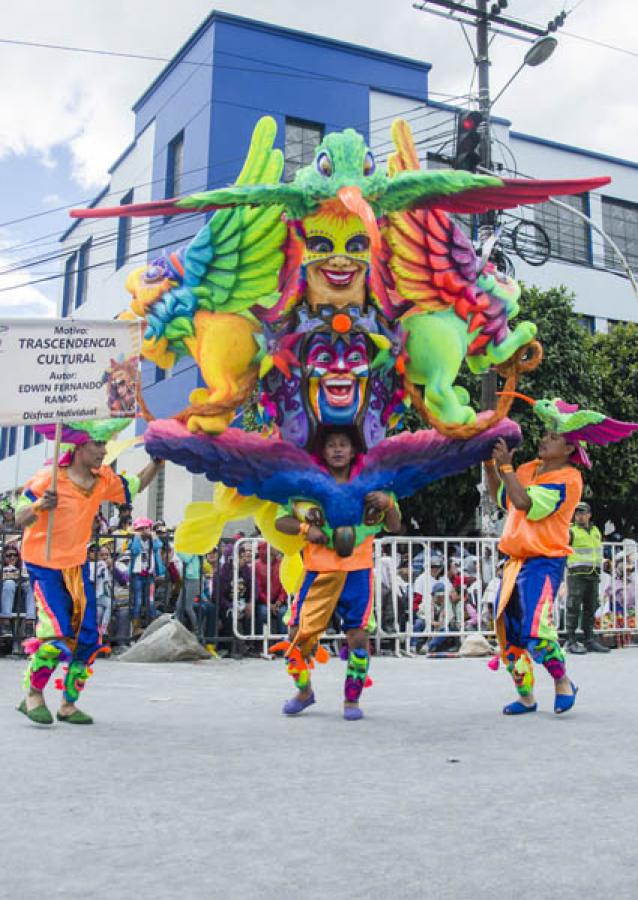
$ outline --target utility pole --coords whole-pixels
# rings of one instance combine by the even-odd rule
[[[503,0],[495,0],[488,10],[488,0],[475,0],[474,7],[457,0],[422,0],[413,4],[415,9],[433,14],[461,24],[473,26],[476,31],[476,49],[473,55],[478,78],[478,107],[483,119],[480,136],[479,152],[481,169],[491,171],[492,167],[491,140],[491,114],[489,42],[490,31],[532,42],[563,24],[564,17],[549,24],[545,30],[502,14],[508,3]],[[497,375],[491,368],[481,379],[481,410],[495,409],[496,403]],[[481,242],[488,238],[494,227],[496,213],[492,211],[479,215],[479,235]]]
[[[489,82],[489,28],[488,23],[487,0],[476,0],[476,10],[479,15],[476,24],[476,52],[475,63],[477,70],[479,93],[478,97],[479,111],[482,115],[484,123],[482,131],[480,148],[481,166],[491,170],[491,143],[490,110],[491,104]]]
[[[478,14],[476,22],[476,52],[475,63],[477,71],[479,94],[478,98],[479,110],[483,117],[483,122],[480,146],[481,168],[491,171],[492,167],[491,150],[491,133],[490,114],[491,106],[489,80],[489,33],[487,0],[476,0],[476,10]],[[496,404],[497,379],[495,370],[489,369],[481,378],[481,410],[495,409]],[[495,219],[492,211],[479,215],[479,233],[481,240],[489,236],[486,231],[491,232]]]
[[[489,41],[491,29],[505,35],[520,37],[531,42],[547,34],[548,29],[541,29],[505,16],[501,13],[507,6],[507,2],[494,2],[488,12],[488,0],[475,0],[475,7],[453,0],[423,0],[412,5],[417,9],[476,28],[476,50],[474,54],[474,64],[477,70],[479,111],[483,119],[480,136],[479,152],[481,168],[488,171],[492,170],[491,137],[491,115]],[[479,509],[479,528],[484,537],[494,536],[496,530],[497,510],[489,495],[484,470],[478,488],[480,496]],[[495,369],[490,369],[481,377],[481,411],[496,408],[497,376]],[[491,234],[495,220],[494,211],[479,215],[479,234],[482,242]],[[437,11],[433,6],[445,11]]]

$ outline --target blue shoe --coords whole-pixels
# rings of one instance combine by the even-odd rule
[[[311,692],[306,700],[301,700],[296,697],[286,701],[282,709],[282,713],[288,716],[298,715],[308,707],[315,703],[315,699],[314,692]]]
[[[572,690],[572,694],[568,695],[559,694],[555,695],[554,706],[554,712],[557,714],[561,714],[570,710],[574,705],[576,700],[576,696],[578,692],[578,688],[571,680],[570,683]]]
[[[537,710],[537,703],[535,703],[531,706],[527,706],[517,700],[505,706],[502,711],[504,715],[511,715],[509,716],[520,715],[536,712]]]
[[[354,721],[362,719],[364,715],[363,711],[357,706],[344,706],[344,719],[347,721]]]

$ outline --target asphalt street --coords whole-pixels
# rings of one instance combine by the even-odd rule
[[[315,673],[317,704],[295,720],[282,717],[279,707],[292,690],[281,661],[252,660],[152,665],[102,661],[87,687],[82,706],[97,718],[94,727],[35,727],[16,712],[23,661],[0,659],[0,897],[15,900],[49,897],[147,900],[217,898],[350,898],[450,898],[454,900],[551,897],[635,899],[638,819],[638,719],[633,685],[638,681],[638,651],[631,649],[570,659],[570,674],[581,688],[575,708],[562,718],[553,714],[551,680],[541,671],[538,685],[539,712],[513,720],[499,712],[512,695],[507,674],[488,670],[485,660],[374,658],[371,673],[376,683],[364,696],[365,720],[349,724],[340,717],[344,663],[334,659]]]

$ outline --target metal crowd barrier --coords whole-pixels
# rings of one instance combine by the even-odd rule
[[[371,636],[378,652],[383,648],[396,654],[407,653],[435,638],[442,644],[461,640],[469,633],[480,633],[490,640],[494,637],[493,607],[498,587],[499,557],[496,539],[385,536],[374,542],[376,627]],[[207,598],[214,620],[205,637],[217,646],[232,650],[251,641],[266,656],[270,642],[287,636],[282,614],[293,598],[287,597],[277,614],[273,608],[273,567],[277,553],[261,538],[243,538],[237,541],[225,540],[220,544],[216,577],[212,579],[213,595]],[[600,581],[600,615],[596,625],[599,635],[615,635],[617,646],[624,646],[636,633],[636,599],[638,592],[637,548],[634,542],[604,543],[605,560]],[[132,596],[129,584],[116,577],[114,564],[111,569],[112,610],[109,637],[112,644],[128,644],[132,638]],[[10,617],[14,650],[28,633],[28,580],[21,575]],[[120,569],[127,568],[126,551],[132,536],[123,532],[95,537],[97,543],[109,543]],[[172,599],[169,578],[156,580],[155,595],[157,611],[175,614],[176,595]],[[560,633],[565,629],[566,587],[563,583],[553,614]],[[14,527],[0,528],[0,555],[3,563],[6,543],[19,543],[22,534]],[[259,597],[256,564],[261,546],[265,548],[265,593]],[[203,570],[200,564],[198,636],[204,638]],[[327,640],[334,641],[345,637],[335,616]],[[222,584],[222,559],[232,559],[232,586],[225,574]],[[161,538],[166,551],[174,536],[169,530]],[[437,582],[442,591],[433,603],[431,590]],[[4,565],[0,574],[0,587],[5,581]]]
[[[128,645],[133,639],[133,594],[130,582],[129,563],[129,545],[133,535],[125,531],[95,535],[90,543],[109,547],[112,562],[108,584],[111,598],[111,619],[105,635],[111,645]],[[212,580],[214,596],[207,598],[208,607],[214,612],[206,620],[203,601],[205,582],[203,571],[204,557],[200,557],[200,574],[195,606],[197,625],[196,636],[230,651],[235,648],[236,642],[230,623],[230,613],[232,605],[232,585],[225,591],[221,589],[221,561],[224,556],[231,560],[233,541],[224,539],[218,546],[220,562],[217,568],[217,577]],[[20,576],[19,585],[6,616],[0,614],[0,653],[20,652],[23,639],[31,632],[30,606],[26,596],[31,592],[25,568]],[[189,628],[189,623],[184,616],[179,615],[179,599],[184,589],[184,579],[174,585],[167,575],[163,578],[156,576],[153,580],[153,600],[156,614],[169,613],[176,616]],[[14,526],[0,527],[0,598],[8,575],[4,570],[5,548],[8,544],[21,544],[22,530]],[[155,535],[160,538],[165,563],[174,539],[173,531],[167,530],[163,535]],[[144,601],[140,615],[142,627],[150,623],[149,604]],[[5,591],[5,607],[9,606],[9,599]],[[97,570],[93,569],[94,579]],[[229,617],[224,614],[227,608]],[[206,623],[210,627],[205,631]]]
[[[490,640],[494,640],[494,606],[500,581],[499,572],[504,559],[498,552],[498,539],[487,538],[391,537],[376,539],[374,546],[376,628],[371,636],[378,651],[384,647],[397,654],[414,652],[415,647],[433,639],[441,643],[460,641],[470,633],[480,633]],[[265,657],[270,641],[283,639],[286,633],[274,619],[271,607],[273,549],[260,538],[242,538],[233,547],[233,633],[237,640],[258,642]],[[636,567],[636,545],[627,540],[623,543],[605,543],[596,632],[600,635],[614,635],[618,647],[629,643],[636,630],[636,597],[638,593],[638,571]],[[256,562],[261,545],[266,547],[266,598],[257,596]],[[560,634],[565,633],[567,589],[563,581],[554,610],[554,619]],[[345,637],[336,626],[325,639],[331,641]],[[433,601],[432,588],[437,585],[437,601]]]

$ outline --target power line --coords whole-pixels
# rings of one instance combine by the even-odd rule
[[[68,247],[57,253],[26,261],[21,261],[16,265],[7,267],[0,271],[0,277],[12,274],[58,260],[69,258],[71,254]],[[109,246],[117,241],[118,230],[97,235],[92,235],[91,251]],[[421,139],[414,143],[421,148],[437,142],[444,138],[451,138],[453,130],[439,131],[430,138]],[[48,275],[22,284],[0,289],[0,292],[65,277],[65,273],[61,272],[56,275]],[[152,232],[154,225],[152,221],[131,227],[128,233],[138,237],[143,234]],[[202,213],[194,212],[185,215],[181,214],[170,221],[168,227],[181,225],[181,223],[200,217]],[[375,153],[380,152],[379,162],[387,162],[384,147],[385,143],[389,144],[391,149],[395,148],[392,141],[384,142],[375,149]],[[88,270],[94,267],[113,264],[115,259],[111,258],[73,271],[78,272]],[[413,132],[414,136],[431,132],[439,128],[441,124]],[[173,242],[163,233],[163,243],[159,249],[163,249]],[[149,248],[139,252],[148,254],[159,248]],[[78,248],[74,248],[72,252],[76,252]]]
[[[67,210],[91,201],[94,198],[82,198],[68,204],[0,223],[0,228],[6,227],[55,213]],[[438,113],[442,114],[446,111],[431,107],[425,101],[399,113],[393,113],[360,123],[355,123],[352,127],[362,127],[405,115],[418,110],[429,109],[428,116]],[[190,174],[210,168],[216,168],[245,160],[245,154],[213,163],[209,166],[203,166],[185,171],[183,175]],[[166,177],[162,176],[149,181],[131,184],[128,188],[133,190],[149,186],[164,181]],[[238,104],[234,102],[219,100],[214,100],[225,104],[240,106],[266,114],[268,111],[260,107]],[[189,124],[205,109],[211,105],[208,100],[182,125],[183,129]],[[456,100],[466,99],[468,95],[462,94],[454,95],[446,94],[450,102]],[[119,192],[108,191],[102,199],[112,196]],[[164,151],[163,147],[153,158],[153,162]],[[183,84],[175,93],[182,89]],[[51,235],[59,233],[52,231]]]
[[[599,40],[570,32],[571,31],[561,30],[561,34],[576,40],[624,54],[633,57],[638,57],[638,51],[634,51]]]
[[[599,40],[588,36],[575,33],[562,28],[560,34],[579,41],[633,57],[638,57],[638,52],[616,44]],[[545,31],[544,27],[538,23],[525,19],[517,18],[510,20],[518,25],[528,26],[531,28],[535,28]],[[585,0],[580,0],[570,9],[565,11],[567,15],[575,11]],[[432,12],[424,6],[416,8],[424,12]],[[466,13],[471,12],[471,8],[466,7],[462,10]],[[505,32],[499,32],[499,33],[507,36]],[[435,2],[435,0],[429,0],[429,2]]]
[[[223,51],[218,51],[224,55],[228,55],[241,59],[258,62],[264,65],[282,68],[282,72],[274,68],[268,69],[252,69],[242,66],[233,66],[223,63],[203,61],[179,60],[175,65],[189,65],[195,67],[202,67],[261,74],[297,78],[299,74],[303,74],[307,79],[359,85],[370,87],[369,82],[362,81],[331,74],[325,74],[303,68]],[[1,44],[29,47],[35,49],[46,49],[67,52],[118,58],[133,59],[144,61],[155,61],[167,63],[173,62],[174,58],[165,57],[68,45],[0,38]],[[393,86],[379,84],[376,89],[392,92],[398,89]],[[445,97],[445,93],[431,92]]]
[[[355,127],[377,124],[401,116],[408,116],[412,113],[425,111],[424,115],[411,120],[412,124],[434,115],[444,115],[448,114],[446,110],[431,107],[426,103],[420,103],[405,110],[377,117],[364,123],[355,123]],[[245,159],[245,153],[243,155],[187,170],[181,175],[187,175],[202,171],[212,170],[235,163],[243,163]],[[46,215],[56,211],[64,211],[86,202],[85,198],[65,206],[1,223],[0,228],[30,220],[36,217]],[[59,236],[59,231],[55,231],[31,240],[0,248],[0,253],[9,253],[34,244],[47,238]],[[130,185],[127,189],[137,190],[143,187],[147,187],[165,180],[164,176],[155,179]],[[215,186],[202,184],[194,186],[190,193],[200,190],[212,190]],[[101,199],[121,194],[121,190],[115,191],[109,190]],[[183,125],[185,126],[208,105],[208,101]],[[466,95],[449,95],[452,100],[466,99]],[[370,129],[370,135],[376,134],[379,130]],[[59,239],[51,242],[52,246],[59,243]],[[161,150],[153,158],[153,162],[163,150]],[[250,107],[262,111],[258,107]]]

